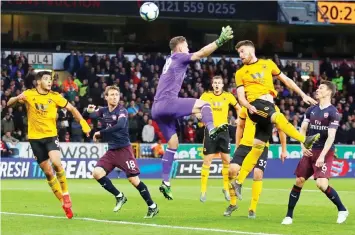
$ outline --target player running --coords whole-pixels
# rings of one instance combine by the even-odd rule
[[[98,161],[93,172],[93,176],[99,184],[114,196],[116,201],[116,204],[113,210],[114,212],[118,212],[127,200],[124,194],[115,187],[107,176],[112,170],[116,167],[124,171],[129,181],[138,191],[148,206],[148,210],[147,215],[143,218],[153,218],[159,211],[157,204],[153,202],[151,196],[147,187],[139,178],[140,171],[133,152],[129,137],[128,124],[128,112],[123,106],[119,106],[120,95],[119,88],[112,86],[108,86],[105,91],[105,98],[109,106],[95,110],[95,105],[89,105],[84,114],[90,113],[90,118],[101,118],[103,123],[104,128],[101,131],[95,132],[93,138],[95,142],[99,138],[108,143],[108,150]]]
[[[210,166],[213,159],[216,154],[220,154],[222,160],[223,166],[222,170],[223,182],[223,189],[222,191],[227,201],[231,200],[230,199],[229,192],[229,180],[228,173],[230,158],[230,140],[229,133],[228,129],[224,131],[219,133],[215,140],[210,137],[207,128],[205,130],[203,152],[204,156],[204,160],[201,171],[201,192],[200,201],[205,203],[206,199],[206,195],[207,185],[209,174]],[[214,76],[212,80],[212,84],[213,92],[204,92],[200,98],[202,100],[207,102],[211,105],[214,123],[215,126],[220,126],[224,124],[228,124],[228,117],[229,105],[232,105],[237,110],[240,108],[234,95],[229,92],[223,91],[224,84],[222,76]]]
[[[316,96],[319,101],[319,105],[312,106],[307,109],[301,128],[301,133],[304,134],[308,131],[311,134],[320,134],[320,139],[318,143],[313,146],[311,150],[309,150],[301,143],[301,147],[304,155],[300,161],[295,171],[296,179],[296,183],[293,187],[290,193],[286,217],[283,219],[282,224],[287,225],[292,224],[293,220],[293,212],[300,195],[303,186],[306,180],[313,175],[317,186],[336,206],[338,210],[338,214],[337,223],[340,224],[346,221],[349,214],[349,212],[342,203],[338,194],[329,184],[329,179],[331,176],[331,169],[334,156],[334,141],[339,124],[340,116],[336,108],[331,103],[331,99],[334,95],[336,91],[335,85],[329,81],[323,81],[316,92]]]
[[[236,138],[236,146],[237,148],[231,161],[229,169],[229,181],[235,180],[244,162],[249,162],[253,165],[254,169],[252,189],[252,197],[249,209],[248,218],[255,219],[256,217],[256,209],[262,189],[262,181],[264,173],[267,163],[269,142],[267,142],[262,154],[256,162],[250,155],[248,160],[246,157],[251,150],[252,149],[255,132],[255,123],[252,122],[248,115],[248,110],[244,107],[242,107],[239,112],[239,116],[237,121]],[[238,209],[237,202],[237,198],[233,187],[230,187],[229,190],[231,197],[230,204],[224,213],[224,216],[231,216],[232,212]],[[286,135],[282,131],[278,130],[282,149],[281,157],[282,163],[287,156],[286,143]],[[279,111],[278,107],[275,105],[276,111]]]
[[[57,111],[58,107],[65,108],[72,113],[77,122],[81,124],[84,133],[89,134],[90,130],[89,126],[77,109],[70,104],[63,96],[56,92],[51,91],[52,81],[51,73],[47,71],[36,73],[36,87],[25,91],[16,97],[10,98],[7,105],[10,106],[16,103],[16,102],[25,103],[27,111],[28,121],[28,138],[34,155],[40,167],[43,171],[47,179],[47,181],[53,192],[61,203],[66,215],[70,220],[73,216],[71,199],[69,194],[67,181],[65,173],[61,163],[59,141],[57,135],[56,121],[57,117]],[[53,168],[56,173],[56,175],[53,174]]]
[[[309,150],[312,146],[319,138],[319,133],[311,136],[306,136],[298,132],[296,128],[290,123],[281,112],[275,110],[274,98],[278,95],[274,87],[273,80],[274,75],[290,89],[294,91],[301,96],[304,102],[308,104],[317,104],[315,100],[308,96],[296,85],[294,81],[281,72],[275,63],[270,60],[258,59],[255,54],[255,49],[254,45],[251,41],[245,40],[237,43],[236,48],[242,61],[244,66],[235,73],[236,80],[238,99],[241,105],[247,108],[251,120],[256,123],[255,135],[252,149],[248,154],[247,159],[259,159],[263,152],[266,144],[272,134],[273,123],[277,125],[277,128],[281,130],[289,136],[301,142]],[[232,185],[236,192],[237,197],[242,200],[241,189],[243,182],[254,167],[250,162],[245,161],[241,169],[236,181],[232,181]],[[249,154],[252,158],[248,158]]]
[[[194,53],[189,53],[188,45],[185,38],[181,36],[175,37],[171,39],[169,45],[172,52],[171,56],[167,59],[160,77],[152,109],[152,117],[157,123],[165,138],[168,142],[168,146],[162,159],[163,172],[162,176],[163,180],[159,189],[168,200],[173,200],[170,184],[170,173],[174,159],[174,156],[178,147],[178,138],[176,133],[175,122],[177,118],[198,113],[202,113],[202,120],[205,124],[208,130],[209,135],[212,139],[216,138],[219,133],[225,131],[229,126],[225,124],[215,127],[213,123],[213,117],[211,107],[209,103],[200,99],[186,98],[178,98],[178,94],[181,88],[188,65],[192,61],[196,61],[208,56],[218,48],[228,41],[233,38],[233,32],[229,25],[222,28],[221,36],[215,42],[211,43]]]

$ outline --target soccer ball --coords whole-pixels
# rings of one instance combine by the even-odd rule
[[[150,2],[145,2],[140,8],[140,15],[145,21],[149,21],[149,22],[153,21],[157,18],[159,14],[159,10],[158,6],[154,3]]]

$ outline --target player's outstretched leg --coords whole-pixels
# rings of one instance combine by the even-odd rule
[[[116,201],[115,206],[113,210],[114,212],[118,212],[127,201],[127,199],[122,192],[121,192],[113,185],[111,180],[106,176],[106,174],[105,170],[101,167],[97,167],[99,166],[95,167],[93,172],[93,176],[102,187],[109,192],[114,196]]]
[[[304,144],[304,145],[307,149],[311,149],[313,144],[320,138],[320,134],[318,134],[311,136],[307,136],[307,137],[301,134],[286,118],[281,112],[275,112],[272,116],[271,118],[272,122],[276,124],[279,129],[283,131],[287,135],[295,139]]]
[[[229,173],[230,159],[230,155],[225,153],[221,153],[221,155],[223,166],[222,170],[223,186],[222,192],[226,201],[230,201],[230,197],[229,188],[230,187],[229,182]]]
[[[152,218],[159,213],[159,210],[157,205],[152,199],[149,191],[147,186],[141,181],[140,180],[138,176],[132,176],[134,177],[129,177],[128,179],[133,186],[138,190],[141,196],[146,203],[148,207],[148,211],[145,217],[143,218]]]
[[[338,194],[335,189],[330,186],[329,187],[328,179],[326,178],[318,178],[316,182],[317,183],[317,187],[329,198],[329,200],[333,202],[336,206],[338,210],[338,217],[336,222],[339,224],[344,223],[346,220],[349,214],[349,212],[345,207],[342,202]]]
[[[285,225],[289,225],[293,223],[293,215],[294,209],[300,197],[301,191],[303,186],[305,182],[305,178],[301,177],[300,177],[296,179],[296,183],[293,187],[291,191],[289,196],[288,209],[286,215],[281,224]]]

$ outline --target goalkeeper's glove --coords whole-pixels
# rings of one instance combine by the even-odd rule
[[[216,43],[218,47],[222,46],[224,43],[232,39],[233,37],[233,31],[232,29],[229,25],[225,27],[222,27],[222,31],[219,38],[214,42]]]
[[[85,133],[89,133],[91,130],[90,126],[88,124],[85,119],[81,119],[80,122],[81,128],[82,126],[82,131]]]

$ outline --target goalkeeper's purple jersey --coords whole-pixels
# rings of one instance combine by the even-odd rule
[[[161,75],[159,81],[155,97],[154,96],[154,101],[158,101],[166,99],[177,98],[183,82],[188,65],[191,60],[192,54],[184,53],[173,53],[166,61]]]

